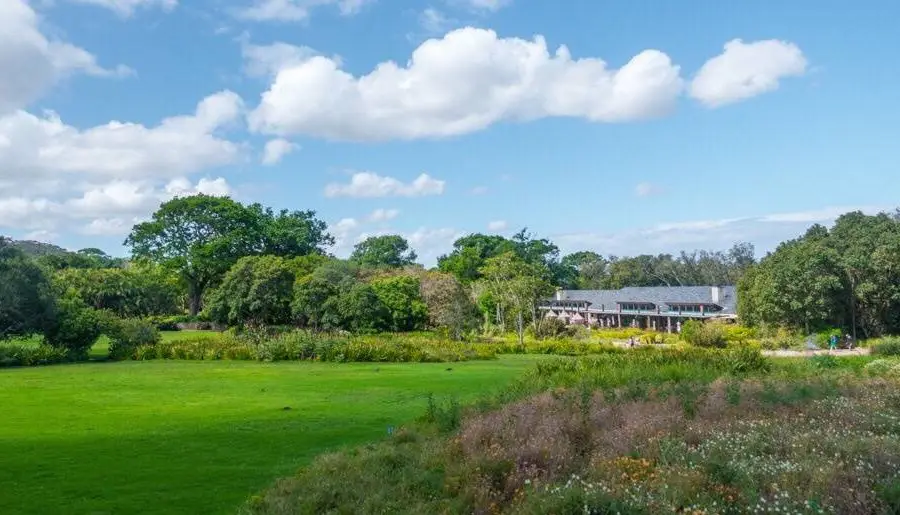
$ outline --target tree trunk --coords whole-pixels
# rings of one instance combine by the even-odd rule
[[[518,338],[520,347],[524,348],[524,327],[522,310],[518,310],[517,318],[517,322]]]
[[[195,285],[191,285],[189,288],[189,310],[191,316],[196,316],[199,312],[201,308],[202,289]]]

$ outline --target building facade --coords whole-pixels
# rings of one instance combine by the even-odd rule
[[[545,302],[540,308],[545,318],[557,318],[567,323],[601,327],[635,327],[670,332],[680,332],[682,324],[688,320],[717,320],[736,321],[736,291],[734,286],[680,286],[676,287],[629,287],[618,290],[558,290],[554,298]]]

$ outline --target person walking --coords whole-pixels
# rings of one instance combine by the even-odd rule
[[[837,345],[838,341],[838,336],[834,334],[832,334],[829,339],[829,350],[833,351],[836,350]]]

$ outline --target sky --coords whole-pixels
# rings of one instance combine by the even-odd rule
[[[117,256],[128,252],[121,244],[133,224],[146,220],[161,202],[182,194],[209,193],[283,209],[315,210],[338,241],[331,252],[344,257],[361,238],[386,233],[405,235],[427,266],[449,250],[456,237],[475,232],[510,235],[523,228],[557,243],[564,253],[590,249],[607,256],[723,248],[748,240],[762,253],[814,223],[830,224],[842,212],[892,210],[900,204],[900,92],[899,43],[900,3],[884,0],[719,1],[573,0],[1,0],[0,5],[0,234],[55,243],[68,248],[100,247]]]

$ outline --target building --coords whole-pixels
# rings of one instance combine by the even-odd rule
[[[714,320],[736,321],[736,292],[734,286],[681,286],[676,287],[628,287],[617,290],[557,290],[555,298],[545,302],[540,308],[545,318],[557,318],[571,324],[580,324],[598,327],[636,327],[671,332],[680,332],[682,323],[688,320]]]

